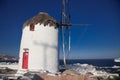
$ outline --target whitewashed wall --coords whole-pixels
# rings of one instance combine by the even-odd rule
[[[19,64],[19,70],[23,70],[22,67],[22,60],[23,56],[24,48],[28,48],[29,50],[28,68],[29,71],[33,71],[46,70],[50,72],[54,73],[58,71],[58,27],[56,30],[55,27],[47,25],[47,26],[42,25],[44,24],[39,25],[41,24],[36,24],[35,27],[34,31],[30,31],[29,26],[27,26],[23,29],[21,42],[20,51],[19,57],[20,55]]]

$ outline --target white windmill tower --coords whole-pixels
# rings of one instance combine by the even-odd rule
[[[18,73],[21,72],[32,71],[36,71],[45,70],[50,72],[54,72],[53,73],[58,71],[58,29],[56,20],[49,16],[47,13],[42,12],[32,18],[26,21],[23,26],[22,37],[21,41],[20,52],[19,57],[20,55],[19,64],[19,68]]]
[[[70,26],[87,26],[90,24],[70,24],[69,22],[70,18],[69,9],[69,1],[67,0],[62,0],[62,21],[63,22],[59,23],[54,19],[51,17],[46,13],[42,12],[30,19],[25,22],[23,26],[23,29],[21,43],[19,57],[19,66],[18,73],[23,73],[27,71],[36,71],[38,72],[42,70],[48,71],[52,73],[55,73],[59,71],[58,67],[59,63],[59,49],[58,51],[59,45],[58,46],[59,37],[59,33],[58,35],[59,28],[62,29],[62,37],[63,57],[64,65],[66,65],[66,53],[70,54]],[[67,40],[65,37],[66,33],[67,35]],[[65,42],[67,42],[67,45],[65,45]]]

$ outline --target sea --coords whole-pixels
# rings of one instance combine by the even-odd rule
[[[120,77],[120,62],[115,62],[114,59],[70,59],[65,62],[68,64],[68,65],[80,63],[81,64],[87,64],[95,66],[96,69],[99,70],[105,71],[109,73],[115,73],[119,74]],[[63,60],[61,60],[59,61],[60,65],[63,65],[63,63],[64,65]]]
[[[120,76],[120,62],[114,62],[114,59],[68,59],[67,61],[66,59],[67,65],[68,65],[80,63],[81,64],[87,64],[95,66],[95,67],[97,70],[101,70],[111,73],[118,73]],[[1,62],[14,63],[18,63],[17,59],[16,61],[12,60],[0,60],[0,64]],[[59,60],[59,64],[62,65],[64,65],[63,60]]]
[[[119,66],[120,66],[120,62],[114,62],[114,59],[70,59],[66,61],[68,65],[69,64],[73,64],[77,63],[84,64],[89,64],[94,66],[103,67],[113,67],[114,65]],[[63,65],[63,60],[60,60],[59,64],[60,62],[60,65]]]

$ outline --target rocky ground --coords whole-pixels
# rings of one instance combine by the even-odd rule
[[[61,67],[60,72],[54,74],[47,71],[43,71],[35,72],[26,71],[25,74],[21,73],[19,73],[23,76],[15,76],[15,75],[17,71],[17,69],[13,69],[12,67],[12,69],[4,66],[0,67],[0,79],[3,78],[9,78],[9,79],[4,79],[5,80],[120,80],[120,76],[117,74],[113,74],[102,71],[95,70],[97,69],[94,66],[86,64],[76,64],[72,65],[68,65],[66,70],[64,67]],[[13,78],[15,79],[10,79],[11,78]]]
[[[16,75],[17,70],[10,69],[6,67],[7,68],[0,68],[0,79],[4,77],[4,76],[8,76],[6,77],[10,76],[14,76],[15,73]]]
[[[38,79],[43,80],[97,80],[94,78],[89,77],[89,75],[62,75],[64,74],[60,75],[56,75],[44,74],[40,74],[36,75],[37,76],[33,79],[36,80],[40,80]]]
[[[116,76],[111,78],[111,77],[106,78],[99,76],[101,77],[97,76],[98,77],[94,76],[95,77],[91,76],[93,74],[86,74],[82,75],[84,74],[79,74],[79,73],[73,70],[66,70],[60,73],[56,74],[42,72],[41,74],[40,72],[38,73],[31,72],[25,73],[23,76],[19,77],[21,76],[17,77],[13,78],[15,79],[10,79],[11,77],[9,76],[14,76],[15,73],[16,75],[16,70],[7,69],[3,69],[1,70],[0,68],[0,78],[4,78],[2,77],[7,78],[3,80],[120,80],[120,77]],[[7,77],[4,77],[5,76]]]

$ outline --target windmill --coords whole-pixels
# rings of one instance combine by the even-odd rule
[[[58,36],[59,29],[62,29],[62,39],[63,55],[63,59],[65,67],[66,65],[66,56],[67,52],[69,56],[70,52],[70,26],[89,26],[86,24],[71,24],[70,21],[69,3],[69,0],[62,0],[62,19],[61,23],[58,23],[54,18],[50,16],[46,13],[45,12],[41,12],[37,15],[27,20],[23,25],[21,41],[20,48],[19,57],[19,68],[17,73],[22,73],[22,74],[28,71],[38,71],[38,72],[42,70],[42,71],[46,71],[50,72],[55,73],[59,71],[58,67],[59,65],[59,49],[58,48],[59,44],[58,45],[59,41],[58,39],[59,35]]]
[[[69,0],[62,0],[62,12],[61,16],[62,14],[62,19],[61,23],[57,24],[60,26],[61,26],[62,30],[62,45],[63,59],[64,64],[66,67],[66,55],[67,53],[69,57],[70,53],[70,52],[71,46],[70,48],[71,44],[70,46],[71,41],[71,37],[70,34],[71,34],[70,30],[70,26],[88,26],[91,24],[74,24],[70,23],[70,17],[69,4]],[[65,35],[67,35],[67,38],[65,38]],[[67,45],[65,44],[67,41]]]

